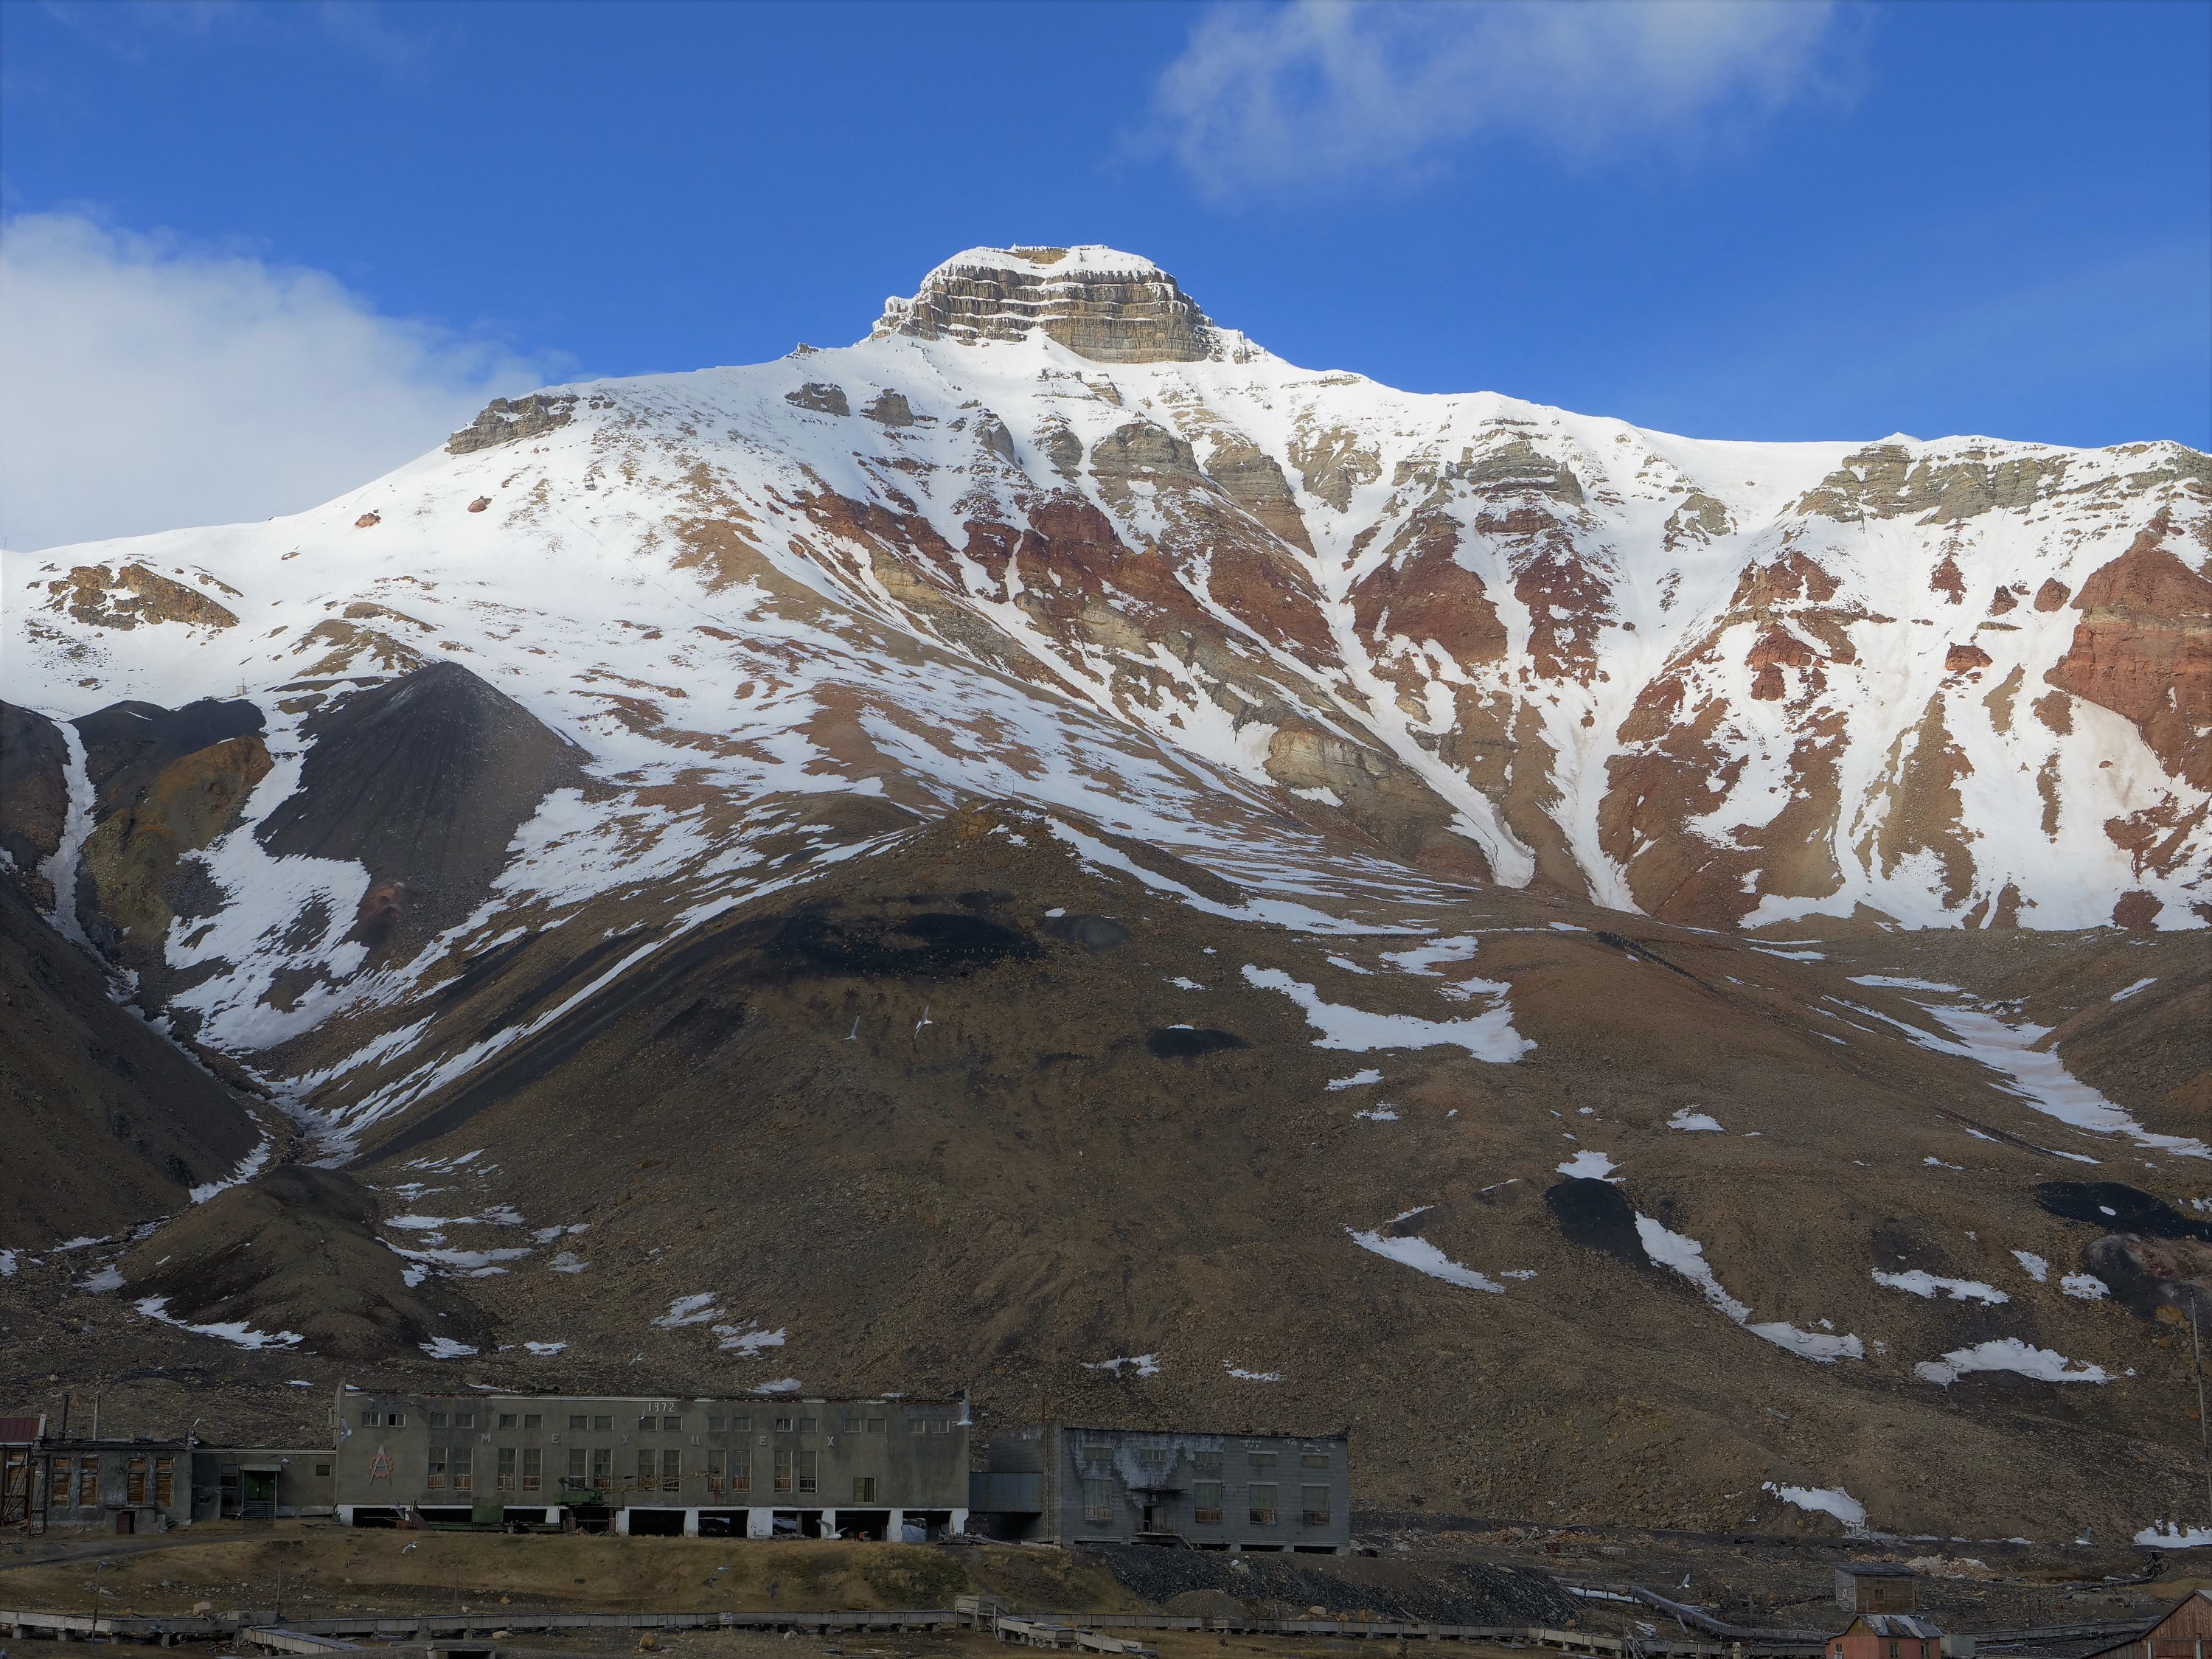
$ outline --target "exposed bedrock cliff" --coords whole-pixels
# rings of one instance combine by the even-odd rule
[[[2049,684],[2115,711],[2133,722],[2168,771],[2199,789],[2212,788],[2212,581],[2190,567],[2167,545],[2174,535],[2170,513],[2160,512],[2121,556],[2093,572],[2072,602],[2081,615],[2067,655],[2045,676]]]

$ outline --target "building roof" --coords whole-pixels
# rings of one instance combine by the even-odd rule
[[[2161,1628],[2199,1599],[2212,1602],[2212,1590],[2200,1588],[2190,1592],[2160,1614],[2155,1621],[2118,1643],[2087,1656],[2087,1659],[2106,1659],[2106,1656],[2120,1654],[2140,1646],[2146,1647],[2148,1642]]]
[[[1848,1562],[1838,1564],[1838,1571],[1856,1577],[1915,1577],[1918,1576],[1913,1569],[1899,1564],[1885,1562]]]
[[[1851,1628],[1863,1625],[1874,1634],[1880,1638],[1926,1640],[1939,1640],[1942,1633],[1932,1620],[1917,1615],[1899,1613],[1860,1613],[1843,1634],[1849,1635]]]

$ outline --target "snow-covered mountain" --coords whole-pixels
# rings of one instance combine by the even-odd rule
[[[939,266],[859,344],[756,366],[571,386],[490,409],[440,452],[297,517],[9,557],[10,696],[58,714],[126,696],[168,703],[461,660],[603,759],[599,773],[738,793],[1146,796],[1161,784],[1359,832],[1392,859],[1714,927],[1873,913],[1909,925],[2083,927],[2112,920],[2203,926],[2212,777],[2212,461],[2169,441],[2086,451],[1975,438],[1779,445],[1691,441],[1490,394],[1407,395],[1350,373],[1299,370],[1207,319],[1164,271],[1139,256],[1084,248],[968,251]]]
[[[1974,439],[1776,446],[1686,441],[1492,395],[1419,396],[1288,365],[1208,317],[1149,261],[1091,247],[969,251],[937,269],[859,344],[756,366],[559,387],[494,404],[435,453],[295,518],[5,557],[8,643],[0,707],[0,922],[42,945],[0,991],[0,1098],[26,1127],[0,1243],[27,1252],[0,1309],[67,1304],[81,1354],[249,1338],[315,1364],[481,1362],[565,1388],[637,1353],[689,1387],[969,1387],[986,1413],[1052,1398],[1164,1420],[1240,1415],[1254,1387],[1283,1420],[1354,1421],[1446,1448],[1435,1468],[1364,1468],[1381,1499],[1733,1527],[1837,1490],[1897,1528],[2147,1526],[2200,1488],[2162,1310],[2212,1306],[2204,934],[2212,916],[2212,463],[2167,442],[2089,453]],[[112,989],[208,1069],[155,1044],[30,907],[106,960]],[[47,1240],[111,1235],[91,1278]],[[86,1178],[113,1146],[147,1167],[128,1185]]]

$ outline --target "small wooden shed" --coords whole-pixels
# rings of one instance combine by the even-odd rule
[[[1861,1613],[1911,1613],[1917,1608],[1917,1575],[1908,1567],[1892,1563],[1852,1562],[1840,1565],[1836,1568],[1835,1591],[1837,1604],[1844,1611]]]
[[[2089,1659],[2212,1659],[2212,1590],[2198,1589],[2189,1595],[2147,1630],[2124,1642],[2089,1656]]]

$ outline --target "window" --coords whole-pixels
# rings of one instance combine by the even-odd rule
[[[787,1449],[780,1449],[775,1453],[774,1490],[778,1492],[790,1492],[793,1487],[793,1453]]]
[[[584,1431],[588,1426],[588,1418],[583,1414],[570,1414],[567,1424],[571,1431]]]
[[[799,1491],[802,1493],[818,1492],[818,1452],[803,1449],[799,1455]]]
[[[477,1421],[474,1412],[454,1412],[452,1417],[453,1427],[464,1429],[473,1428]]]
[[[1218,1524],[1224,1521],[1224,1486],[1219,1481],[1200,1481],[1194,1484],[1194,1520],[1199,1523]]]
[[[811,1433],[818,1431],[818,1420],[812,1417],[802,1416],[799,1420],[799,1431],[804,1433]]]
[[[445,1487],[448,1471],[448,1452],[446,1447],[434,1446],[428,1449],[426,1483],[429,1490],[441,1490]]]
[[[148,1461],[142,1457],[134,1457],[128,1462],[126,1474],[126,1504],[133,1506],[145,1503],[146,1479],[148,1472]]]
[[[728,1468],[729,1489],[733,1492],[747,1492],[750,1488],[750,1462],[742,1453],[732,1453]]]
[[[374,1410],[364,1410],[359,1413],[360,1425],[363,1427],[374,1427],[379,1425],[381,1413]]]
[[[775,1419],[775,1432],[784,1433],[792,1432],[793,1426],[793,1419],[785,1416],[779,1416]]]
[[[70,1460],[64,1457],[53,1459],[51,1466],[52,1480],[51,1505],[57,1507],[69,1507],[74,1470]]]
[[[593,1431],[602,1432],[611,1431],[613,1419],[611,1414],[601,1414],[593,1416],[592,1422],[592,1428]]]
[[[845,1431],[850,1433],[858,1433],[863,1431],[864,1419],[860,1417],[849,1416],[843,1418],[843,1427]]]
[[[708,1490],[710,1495],[717,1495],[723,1492],[726,1479],[727,1451],[720,1449],[710,1449],[706,1454],[706,1467],[705,1471]]]
[[[1301,1455],[1301,1466],[1307,1468],[1327,1468],[1331,1465],[1328,1453],[1307,1451]]]
[[[455,1448],[450,1452],[453,1490],[457,1492],[472,1491],[472,1449],[465,1448]]]
[[[1248,1462],[1250,1469],[1272,1471],[1277,1463],[1277,1455],[1272,1451],[1249,1451],[1248,1455]]]
[[[1089,1478],[1084,1480],[1084,1518],[1086,1522],[1110,1522],[1113,1518],[1113,1483],[1110,1479]]]
[[[721,1431],[726,1429],[727,1419],[725,1415],[709,1414],[707,1420],[708,1431]]]
[[[636,1455],[636,1483],[641,1489],[649,1489],[657,1484],[657,1457],[655,1452],[649,1449],[639,1450]]]
[[[384,1415],[384,1425],[389,1427],[404,1426],[406,1420],[404,1412],[386,1412]]]
[[[660,1489],[667,1493],[678,1491],[681,1476],[681,1452],[674,1449],[666,1449],[661,1453],[660,1468]]]
[[[853,1498],[855,1503],[873,1504],[875,1498],[875,1481],[873,1478],[863,1477],[854,1477],[853,1482]]]
[[[503,1492],[518,1490],[518,1463],[516,1449],[511,1447],[501,1447],[496,1449],[496,1488]]]
[[[750,1417],[745,1415],[732,1416],[729,1420],[729,1428],[734,1431],[748,1431],[750,1428]]]
[[[1173,1455],[1171,1448],[1164,1446],[1143,1446],[1139,1449],[1138,1460],[1141,1468],[1156,1470],[1166,1468],[1171,1462]]]
[[[683,1426],[681,1416],[664,1416],[661,1420],[662,1431],[668,1432],[680,1431]]]
[[[315,1477],[320,1479],[331,1477],[333,1466],[328,1462],[319,1462],[313,1465]],[[157,1460],[157,1482],[161,1466],[166,1464],[168,1460]]]
[[[1249,1523],[1254,1526],[1273,1526],[1276,1521],[1277,1488],[1274,1484],[1252,1484],[1248,1488],[1248,1505]]]
[[[1302,1512],[1303,1524],[1309,1527],[1324,1527],[1331,1523],[1331,1489],[1326,1485],[1304,1486],[1302,1490]]]
[[[641,1415],[636,1424],[640,1432],[653,1432],[658,1427],[658,1419],[655,1415]]]
[[[612,1484],[612,1455],[611,1448],[593,1448],[592,1454],[592,1485],[594,1489],[604,1491]]]
[[[535,1492],[543,1490],[544,1451],[538,1448],[526,1448],[522,1455],[522,1487],[524,1491]]]
[[[544,1419],[541,1413],[526,1413],[523,1416],[522,1425],[525,1430],[536,1430],[542,1428]]]
[[[1219,1449],[1211,1450],[1200,1450],[1194,1453],[1194,1463],[1197,1473],[1202,1475],[1218,1475],[1222,1468],[1223,1456]]]
[[[154,1474],[154,1502],[165,1509],[172,1504],[174,1498],[173,1459],[166,1456],[155,1459]],[[331,1465],[325,1463],[317,1466],[319,1474],[329,1475]]]
[[[567,1468],[563,1485],[573,1490],[583,1490],[586,1482],[586,1450],[581,1447],[569,1447],[567,1455]]]
[[[1085,1465],[1103,1468],[1110,1465],[1112,1455],[1111,1448],[1107,1444],[1085,1444],[1081,1449],[1081,1459]]]
[[[428,1425],[433,1428],[442,1428],[447,1426],[447,1416],[445,1413],[434,1411],[428,1414]]]
[[[866,1432],[879,1434],[885,1431],[885,1419],[879,1417],[872,1417],[866,1419]]]
[[[511,1413],[501,1413],[497,1414],[497,1427],[502,1429],[513,1429],[518,1425],[518,1414]]]

